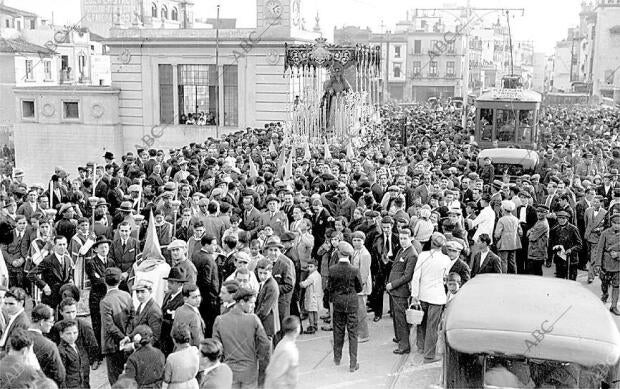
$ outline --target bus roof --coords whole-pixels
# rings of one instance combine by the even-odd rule
[[[573,281],[535,276],[496,274],[480,274],[465,284],[448,306],[446,317],[446,341],[453,348],[460,352],[474,354],[498,354],[570,362],[590,366],[599,364],[614,365],[620,357],[620,334],[608,310],[593,293],[578,283]]]
[[[479,160],[488,157],[490,158],[492,163],[499,164],[503,164],[507,163],[514,164],[520,164],[524,167],[530,169],[535,168],[538,163],[539,159],[537,152],[528,149],[508,148],[489,148],[481,151],[478,155]]]
[[[542,99],[541,94],[532,90],[516,89],[494,88],[490,90],[481,94],[475,101],[514,101],[529,102],[540,103]]]

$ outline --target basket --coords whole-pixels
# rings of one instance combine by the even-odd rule
[[[424,315],[424,311],[411,308],[406,309],[406,319],[407,323],[414,325],[418,325],[422,322]]]

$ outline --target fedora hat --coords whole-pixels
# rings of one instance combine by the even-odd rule
[[[71,203],[67,203],[62,205],[59,211],[60,216],[61,215],[65,212],[70,209],[73,209],[73,204]]]
[[[163,278],[164,280],[180,282],[187,282],[187,275],[185,269],[184,269],[180,267],[173,267],[169,272],[168,276]]]
[[[131,212],[133,211],[131,202],[127,201],[123,201],[118,209],[119,211],[126,212]]]
[[[277,236],[271,236],[266,242],[264,246],[264,249],[267,249],[273,247],[278,247],[281,251],[284,247],[281,243],[281,241],[279,237]]]
[[[104,154],[103,158],[112,160],[114,159],[114,155],[113,153],[108,151]]]
[[[106,236],[98,236],[95,242],[93,243],[92,248],[96,248],[97,247],[101,244],[105,243],[109,244],[113,243],[108,239],[104,237]]]

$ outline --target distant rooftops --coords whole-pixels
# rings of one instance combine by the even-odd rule
[[[3,4],[0,4],[0,14],[7,14],[13,16],[33,17],[37,17],[38,16],[34,13],[7,6]]]
[[[46,47],[40,46],[26,41],[20,38],[14,39],[7,39],[0,37],[0,53],[27,53],[49,55],[55,54],[55,51],[51,50]]]

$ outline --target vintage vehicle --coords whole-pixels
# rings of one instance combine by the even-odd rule
[[[520,275],[481,274],[466,283],[447,307],[444,326],[445,350],[443,361],[442,385],[446,388],[504,388],[511,387],[534,388],[596,388],[607,387],[618,388],[620,349],[620,333],[608,310],[592,292],[577,282],[559,279]]]
[[[483,149],[478,155],[478,165],[480,166],[486,157],[490,158],[495,171],[495,176],[499,178],[506,174],[514,181],[516,177],[526,174],[534,174],[540,162],[540,157],[536,151],[526,149],[508,148]]]
[[[502,88],[504,89],[493,89],[480,95],[475,102],[476,111],[475,118],[475,140],[481,148],[517,146],[523,148],[535,149],[538,136],[538,117],[541,101],[541,94],[530,90]]]

